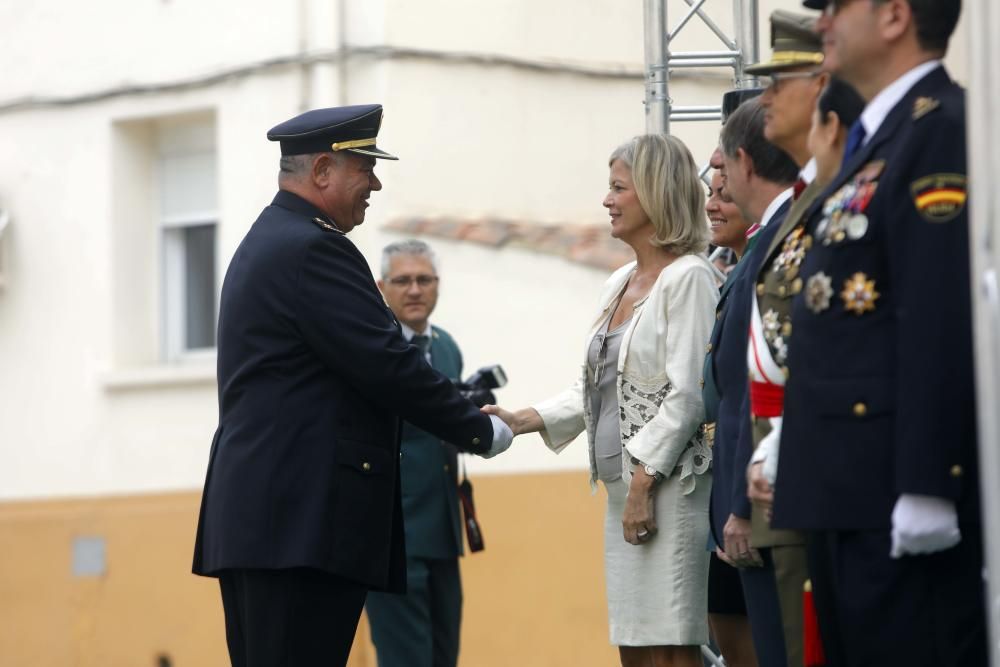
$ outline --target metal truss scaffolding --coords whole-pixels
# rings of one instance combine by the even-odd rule
[[[743,69],[745,62],[757,62],[759,58],[757,0],[732,0],[734,37],[727,36],[702,8],[708,0],[644,0],[645,90],[646,131],[652,133],[669,133],[670,121],[719,121],[721,116],[721,105],[675,105],[669,94],[670,70],[681,68],[731,68],[735,87],[739,88],[755,86],[755,78],[745,76]],[[695,16],[701,20],[721,42],[721,49],[689,52],[671,52],[670,45]],[[686,4],[682,17],[672,29],[668,26],[667,4],[683,7],[682,2]]]

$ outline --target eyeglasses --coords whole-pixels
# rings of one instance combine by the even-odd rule
[[[812,71],[810,72],[775,72],[769,75],[760,77],[762,83],[774,93],[778,93],[782,82],[799,79],[811,79],[820,75],[821,71]]]
[[[436,276],[423,274],[415,276],[398,276],[388,279],[388,283],[394,287],[401,288],[407,288],[415,282],[420,288],[426,288],[436,283],[440,279]]]

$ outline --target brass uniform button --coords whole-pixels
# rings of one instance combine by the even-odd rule
[[[708,343],[707,346],[706,350],[707,352],[711,352],[713,348],[713,347],[712,343]]]
[[[789,378],[790,374],[789,368],[787,366],[783,366],[781,369],[784,375],[786,380]]]
[[[803,588],[804,592],[808,592],[806,593],[812,592],[812,588],[811,579],[807,579],[803,584]]]
[[[759,296],[763,296],[764,292],[764,284],[762,283],[758,283],[756,289],[758,297]]]
[[[371,464],[368,462],[363,462],[362,464],[362,468],[365,472],[369,472],[371,469]]]
[[[838,243],[842,241],[846,238],[846,234],[842,231],[838,231],[834,236],[834,241]]]
[[[951,466],[950,472],[951,476],[957,478],[961,477],[963,474],[963,469],[961,465],[955,465]]]
[[[803,282],[801,278],[796,278],[791,285],[791,292],[794,296],[801,292],[803,286]]]
[[[785,322],[782,327],[782,336],[787,337],[791,336],[792,330],[792,326],[790,322]]]
[[[472,444],[475,445],[479,445],[480,443],[480,438],[478,437],[474,437],[472,440]]]
[[[857,402],[853,407],[853,414],[858,417],[864,417],[867,413],[867,408],[866,404],[862,402]]]
[[[786,293],[786,289],[785,285],[780,285],[778,289],[778,293],[780,297],[784,297]]]

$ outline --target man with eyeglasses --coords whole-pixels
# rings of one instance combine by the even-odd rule
[[[373,171],[377,159],[397,159],[375,145],[383,114],[379,104],[310,110],[270,129],[267,139],[280,142],[279,190],[236,248],[222,287],[218,333],[219,424],[211,447],[194,552],[194,573],[219,578],[229,652],[233,667],[273,665],[346,665],[368,590],[404,591],[407,582],[399,474],[399,440],[401,417],[468,451],[489,457],[508,448],[513,435],[503,422],[485,415],[403,338],[374,281],[368,263],[346,234],[364,222],[369,196],[383,186]]]
[[[788,370],[772,526],[809,531],[809,566],[828,665],[983,665],[987,662],[973,375],[964,93],[940,64],[961,12],[959,0],[806,0],[805,6],[825,10],[817,25],[823,39],[826,68],[855,87],[867,104],[848,136],[843,165],[808,215],[798,276],[804,287],[792,304]]]
[[[366,608],[379,667],[454,667],[458,660],[462,602],[462,591],[458,558],[464,552],[457,484],[458,451],[454,446],[407,422],[403,427],[400,455],[400,475],[407,562],[407,591],[404,595],[369,592]],[[404,338],[419,349],[432,367],[452,380],[459,381],[463,364],[460,349],[447,331],[429,321],[438,300],[439,279],[435,254],[427,244],[419,240],[407,240],[390,244],[383,249],[381,261],[381,278],[377,283],[388,305],[399,321]]]

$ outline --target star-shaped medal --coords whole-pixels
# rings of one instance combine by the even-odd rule
[[[880,295],[875,289],[875,280],[869,280],[865,273],[858,272],[845,281],[843,290],[840,295],[844,302],[845,309],[859,316],[875,309],[875,301]]]

